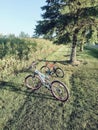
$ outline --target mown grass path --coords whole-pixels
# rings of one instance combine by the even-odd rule
[[[58,60],[57,65],[63,68],[63,69],[65,73],[65,77],[62,79],[58,79],[60,80],[67,84],[68,88],[69,88],[70,96],[69,100],[67,102],[63,103],[54,99],[51,94],[47,89],[43,88],[41,88],[37,91],[33,93],[27,90],[25,85],[24,84],[24,80],[25,76],[29,74],[29,72],[23,72],[13,76],[13,75],[8,78],[1,81],[0,82],[0,130],[93,130],[91,129],[96,130],[98,125],[98,108],[97,110],[98,102],[98,95],[97,97],[98,89],[98,65],[97,58],[92,56],[86,51],[85,53],[78,56],[80,59],[88,62],[85,64],[82,63],[78,66],[74,66],[67,64],[65,64],[66,58],[65,56],[68,55],[69,51],[65,46],[61,46],[53,53],[49,53],[49,54],[46,58],[46,60],[52,61],[53,60]],[[45,63],[41,62],[38,66],[40,67],[40,66]],[[85,57],[85,59],[82,59],[82,57]],[[59,62],[59,61],[63,61],[64,62]],[[42,58],[43,59],[44,55]]]

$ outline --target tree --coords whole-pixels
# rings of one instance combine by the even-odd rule
[[[22,38],[26,38],[30,37],[29,34],[22,31],[21,33],[20,31],[19,37]]]
[[[98,29],[97,23],[98,13],[98,1],[96,0],[46,0],[46,5],[42,7],[42,9],[44,12],[42,16],[44,20],[38,21],[38,23],[35,30],[36,35],[40,36],[41,35],[48,38],[55,38],[58,42],[62,43],[71,42],[72,44],[70,59],[70,62],[73,63],[76,61],[76,52],[77,44],[80,39],[79,40],[79,36],[80,38],[84,36],[86,40],[90,39],[92,37],[93,33],[97,28],[97,31]],[[96,28],[94,31],[93,29],[94,26]],[[89,33],[86,32],[88,31]],[[89,34],[89,38],[88,36]]]
[[[6,36],[8,37],[6,38],[12,39],[16,38],[15,35],[16,34],[10,34]]]

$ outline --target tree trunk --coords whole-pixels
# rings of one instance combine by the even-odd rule
[[[81,43],[80,48],[81,53],[83,50],[83,43]]]
[[[75,30],[73,36],[72,51],[71,49],[70,61],[71,63],[75,63],[76,61],[76,53],[77,41],[77,30]]]
[[[72,48],[71,52],[70,61],[71,63],[75,63],[76,61],[76,44],[72,44]]]
[[[80,51],[82,52],[84,49],[84,40],[83,40],[80,45]]]

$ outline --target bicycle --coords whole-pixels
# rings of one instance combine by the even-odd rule
[[[62,101],[63,102],[68,100],[69,96],[69,92],[66,85],[63,83],[57,80],[55,80],[51,82],[49,79],[50,78],[36,69],[36,64],[38,63],[34,62],[33,62],[31,66],[33,69],[34,67],[34,72],[26,77],[25,78],[25,85],[30,89],[33,91],[37,90],[38,89],[42,86],[46,87],[49,91],[50,90],[53,96],[54,97],[58,100]]]
[[[62,78],[64,77],[64,72],[60,67],[56,67],[55,64],[55,62],[52,63],[46,62],[46,64],[40,68],[40,71],[45,74],[53,76],[51,75],[55,74],[57,77]]]

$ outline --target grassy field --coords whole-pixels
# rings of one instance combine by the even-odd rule
[[[66,60],[68,60],[68,56],[70,53],[70,49],[68,46],[60,45],[55,45],[51,42],[47,40],[39,39],[31,39],[37,44],[36,51],[31,50],[29,54],[29,59],[27,60],[22,59],[22,60],[17,59],[14,55],[8,55],[1,60],[0,61],[0,72],[1,70],[0,77],[0,130],[97,130],[98,126],[98,50],[90,48],[85,48],[84,52],[78,52],[77,59],[80,60],[80,64],[75,66],[66,63]],[[57,80],[63,81],[68,87],[70,93],[70,97],[67,102],[63,103],[54,99],[49,91],[45,88],[41,88],[37,91],[33,93],[29,92],[26,88],[24,84],[24,79],[30,72],[26,71],[26,68],[30,65],[32,61],[38,59],[53,61],[57,61],[57,66],[60,66],[64,71],[65,77]],[[38,63],[38,70],[41,66],[45,64],[44,61]]]

